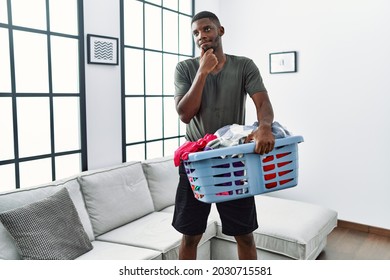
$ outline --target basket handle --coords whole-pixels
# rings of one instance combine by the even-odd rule
[[[191,153],[187,156],[189,161],[196,161],[216,157],[235,154],[249,153],[253,153],[255,148],[255,142],[250,143],[242,144],[230,147],[225,147],[213,150],[209,150],[206,152],[199,152]],[[275,144],[274,148],[275,148],[295,143],[299,143],[304,141],[303,136],[290,136],[288,137],[275,139]]]

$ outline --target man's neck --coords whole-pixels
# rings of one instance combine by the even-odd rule
[[[218,59],[218,63],[214,70],[211,72],[214,74],[216,74],[222,70],[225,64],[226,60],[226,55],[222,52],[218,53],[216,53],[217,59]]]

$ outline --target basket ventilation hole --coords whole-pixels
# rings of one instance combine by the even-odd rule
[[[263,158],[262,162],[263,160],[263,163],[269,162],[273,160],[274,160],[274,156],[265,156],[267,157]]]
[[[291,161],[287,161],[289,162],[282,162],[277,164],[278,167],[282,167],[291,163],[293,162]]]
[[[286,156],[291,154],[291,152],[287,152],[287,153],[276,154],[276,158],[278,158],[278,159]]]

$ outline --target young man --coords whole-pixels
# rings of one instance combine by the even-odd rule
[[[176,108],[180,118],[186,124],[186,140],[195,141],[203,137],[208,133],[213,133],[224,125],[239,124],[243,125],[245,121],[245,106],[247,93],[252,99],[256,107],[259,126],[257,130],[249,136],[247,140],[255,140],[255,152],[261,154],[268,153],[273,149],[275,141],[271,128],[273,120],[273,109],[258,69],[251,59],[225,54],[222,47],[222,37],[225,31],[216,15],[206,10],[195,15],[192,20],[192,31],[195,43],[200,50],[200,57],[186,60],[178,63],[175,73],[175,100]],[[179,252],[179,259],[196,259],[197,246],[206,228],[211,205],[195,199],[182,164],[179,169],[180,179],[177,191],[174,216],[172,224],[176,230],[183,234]],[[258,227],[254,198],[250,197],[216,204],[221,220],[223,233],[232,236],[236,239],[239,259],[257,259],[256,249],[252,232]]]

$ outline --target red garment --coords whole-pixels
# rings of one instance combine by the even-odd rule
[[[181,145],[174,153],[174,162],[175,166],[179,166],[182,159],[187,161],[189,153],[201,151],[207,144],[209,142],[217,138],[217,136],[213,134],[207,134],[202,138],[200,139],[195,142],[188,141]]]

